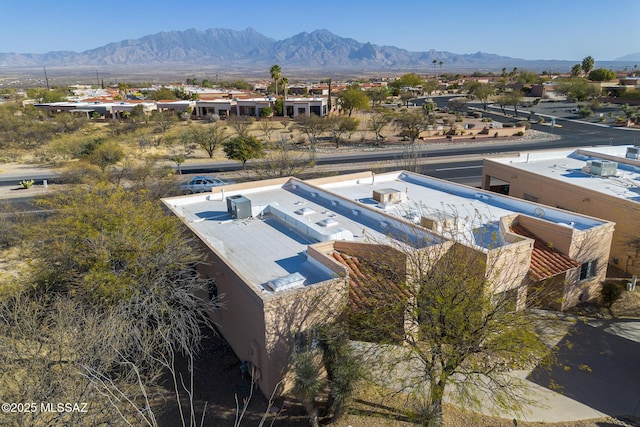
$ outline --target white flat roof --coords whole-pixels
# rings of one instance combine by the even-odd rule
[[[267,283],[295,273],[303,274],[305,286],[333,278],[332,272],[306,256],[307,246],[321,241],[338,240],[374,243],[388,243],[392,239],[396,244],[422,247],[443,242],[445,238],[423,228],[415,228],[423,216],[437,221],[454,220],[457,237],[477,248],[484,249],[505,244],[500,233],[498,221],[502,216],[518,213],[533,216],[580,230],[601,225],[605,222],[588,217],[440,180],[406,172],[397,172],[378,175],[352,177],[337,177],[331,182],[315,184],[294,179],[277,184],[257,182],[255,187],[239,189],[243,185],[216,188],[210,193],[168,198],[163,200],[165,204],[251,284],[257,292],[266,292]],[[228,200],[241,195],[250,200],[252,217],[235,219],[227,212]],[[373,191],[380,193],[394,193],[397,202],[382,203],[373,199]]]
[[[573,185],[634,202],[640,203],[640,161],[625,158],[627,147],[634,147],[631,145],[623,146],[608,146],[586,147],[580,149],[539,151],[527,153],[522,153],[516,157],[487,158],[490,160],[508,165],[518,169],[552,178]],[[618,161],[616,175],[605,177],[582,171],[583,167],[587,166],[587,161],[601,160]]]

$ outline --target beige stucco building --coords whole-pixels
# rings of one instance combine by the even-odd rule
[[[211,282],[210,297],[219,296],[224,307],[210,314],[219,329],[240,359],[254,366],[261,390],[268,396],[289,371],[290,356],[298,341],[306,339],[313,326],[337,318],[353,300],[355,291],[343,257],[390,259],[390,253],[425,253],[427,260],[436,260],[454,245],[461,245],[474,255],[488,276],[487,292],[510,294],[517,305],[522,306],[533,288],[552,287],[559,298],[550,303],[566,308],[581,300],[595,297],[604,274],[613,228],[613,223],[549,207],[544,215],[539,215],[541,205],[408,172],[401,171],[382,174],[364,173],[302,181],[293,177],[215,187],[212,192],[164,199],[165,205],[187,225],[205,247],[208,260],[197,268]],[[411,275],[411,267],[399,258],[392,267],[403,275]],[[411,327],[400,314],[395,324],[411,333]],[[584,264],[593,266],[585,277],[580,276]]]
[[[640,163],[638,159],[639,147],[627,146],[605,146],[576,149],[523,153],[516,157],[487,158],[483,162],[483,188],[498,191],[519,198],[566,210],[609,220],[616,223],[609,262],[619,269],[636,275],[640,274]]]

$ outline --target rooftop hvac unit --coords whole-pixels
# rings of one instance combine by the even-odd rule
[[[400,191],[392,188],[382,188],[384,189],[374,190],[373,193],[373,199],[378,202],[384,204],[393,204],[398,203],[405,200],[404,194]]]
[[[625,158],[637,160],[639,159],[640,151],[640,147],[636,146],[632,147],[627,147]]]
[[[247,218],[252,216],[251,207],[251,201],[247,198],[241,195],[236,195],[232,196],[229,196],[226,198],[227,202],[227,211],[233,218],[238,219],[242,219]]]
[[[618,163],[616,162],[604,160],[592,160],[590,167],[590,173],[594,175],[606,177],[611,176],[615,176],[617,171]]]

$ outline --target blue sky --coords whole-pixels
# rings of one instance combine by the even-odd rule
[[[414,51],[438,50],[462,54],[480,51],[527,59],[554,59],[579,60],[590,54],[597,60],[609,60],[640,51],[640,0],[618,0],[611,3],[601,0],[478,0],[460,0],[452,2],[425,0],[324,0],[320,1],[210,0],[183,2],[176,0],[139,0],[95,2],[83,0],[0,0],[0,52],[39,53],[61,50],[82,51],[125,39],[133,39],[163,31],[217,28],[241,30],[250,27],[269,37],[282,39],[301,32],[324,28],[340,36],[381,45],[391,45]]]

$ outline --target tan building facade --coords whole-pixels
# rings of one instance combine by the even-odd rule
[[[302,181],[293,177],[215,187],[212,192],[164,199],[165,206],[185,223],[203,245],[208,259],[197,267],[202,276],[210,280],[209,298],[219,297],[223,307],[210,314],[218,328],[240,359],[251,367],[260,389],[269,396],[283,379],[285,390],[289,385],[290,357],[298,344],[307,339],[314,326],[338,318],[357,298],[348,267],[339,261],[355,256],[370,260],[391,259],[393,254],[423,254],[426,263],[435,262],[455,244],[464,247],[483,268],[488,277],[487,292],[511,294],[516,306],[522,307],[533,292],[551,282],[557,293],[557,301],[549,301],[561,309],[596,296],[606,263],[613,223],[556,209],[549,209],[545,217],[535,216],[540,205],[408,172],[401,171],[379,175],[370,172]],[[393,273],[410,279],[413,265],[398,258],[393,265]],[[392,322],[410,334],[413,326],[400,316]],[[593,268],[586,277],[579,278],[582,265],[593,261]]]
[[[551,151],[540,153],[525,153],[516,158],[485,159],[483,163],[483,189],[492,189],[515,197],[549,206],[608,220],[616,224],[612,242],[609,263],[621,270],[640,276],[640,162],[635,154],[628,155],[626,150],[637,151],[637,147],[599,147],[584,149]]]

